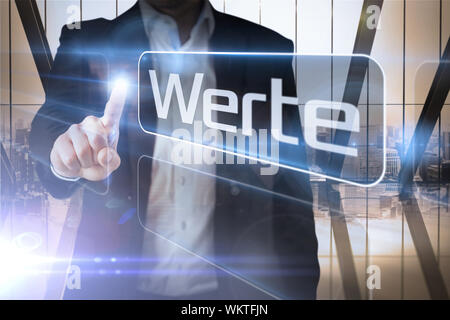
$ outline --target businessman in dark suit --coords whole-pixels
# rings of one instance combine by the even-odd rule
[[[137,70],[140,55],[147,50],[166,50],[228,52],[293,52],[292,42],[270,30],[247,21],[215,11],[206,0],[141,0],[129,10],[114,20],[98,19],[81,23],[81,29],[63,28],[60,44],[48,82],[47,99],[32,123],[31,146],[39,177],[51,195],[57,198],[67,198],[83,187],[83,214],[75,247],[74,262],[82,265],[82,290],[66,292],[66,298],[146,298],[150,299],[181,298],[264,298],[315,299],[319,275],[317,244],[312,207],[312,195],[308,176],[281,168],[271,177],[261,177],[254,165],[216,164],[213,169],[217,179],[199,178],[195,175],[175,173],[171,165],[158,163],[155,156],[164,146],[155,136],[144,133],[139,126],[137,110]],[[200,63],[214,76],[208,81],[216,87],[232,90],[241,98],[247,92],[270,92],[270,78],[283,78],[283,96],[296,96],[291,57],[286,56],[270,62],[244,57],[216,55]],[[200,239],[185,250],[195,258],[205,261],[195,254],[197,248],[210,248],[205,251],[198,249],[199,256],[207,256],[214,268],[197,275],[193,268],[179,264],[180,256],[163,246],[161,237],[144,232],[153,215],[168,215],[175,220],[180,204],[161,209],[156,203],[169,201],[168,195],[179,190],[167,177],[172,175],[193,180],[193,188],[184,193],[184,217],[195,224],[204,224],[205,228],[193,228],[187,238]],[[298,108],[283,108],[284,131],[300,140],[298,145],[280,145],[280,158],[307,164]],[[253,112],[253,127],[270,129],[270,103],[261,102]],[[144,108],[139,117],[144,128],[158,128],[158,121],[153,108]],[[111,81],[116,75],[126,75],[130,82],[127,89],[109,90]],[[239,115],[217,113],[220,122],[242,127]],[[207,213],[186,204],[186,197],[210,204]],[[273,256],[263,264],[251,257],[269,255]],[[141,97],[147,107],[152,105],[146,90]],[[165,271],[172,264],[176,265],[177,275]],[[206,190],[213,190],[209,198],[202,198]],[[156,261],[142,267],[142,260]],[[156,251],[149,250],[156,242],[158,247]],[[104,266],[105,256],[110,263]],[[165,185],[168,192],[161,191]]]

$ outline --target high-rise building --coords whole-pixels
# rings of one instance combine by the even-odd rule
[[[401,163],[400,158],[396,149],[389,148],[387,149],[386,150],[386,167],[385,176],[388,177],[397,177],[398,174],[400,169]]]
[[[448,160],[450,160],[450,132],[443,132],[443,138],[441,144],[443,153],[442,155],[443,159]]]

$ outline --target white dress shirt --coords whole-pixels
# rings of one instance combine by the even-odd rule
[[[151,181],[145,225],[150,230],[204,257],[213,255],[213,213],[215,205],[215,179],[167,162],[173,162],[174,145],[181,143],[161,137],[156,137],[152,164]],[[182,296],[196,294],[217,289],[217,280],[214,267],[201,259],[151,232],[144,232],[140,280],[138,286],[139,290],[165,296]],[[183,44],[180,43],[177,24],[172,18],[156,11],[144,0],[139,0],[145,28],[150,44],[151,51],[208,51],[209,39],[214,29],[214,19],[212,10],[208,1],[206,1],[198,20],[191,31],[189,39]],[[196,72],[204,73],[202,89],[216,87],[215,73],[211,59],[206,56],[183,56],[174,60],[173,56],[165,58],[160,55],[154,55],[153,61],[162,97],[164,97],[169,73],[176,63],[179,70],[184,96],[188,99]],[[166,120],[158,120],[157,129],[169,132],[182,128],[193,135],[193,125],[182,126],[173,113],[178,111],[175,96],[171,102],[169,115]],[[184,166],[215,175],[215,164],[195,163],[195,159],[205,151],[201,148],[183,144],[184,153],[189,151],[193,163]],[[198,101],[194,121],[203,126],[202,115],[202,99]]]

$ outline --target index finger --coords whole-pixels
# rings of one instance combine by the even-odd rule
[[[115,82],[109,99],[105,107],[104,115],[101,119],[102,123],[106,128],[110,128],[115,126],[119,124],[125,103],[127,93],[128,89],[128,82],[124,79],[120,79]]]

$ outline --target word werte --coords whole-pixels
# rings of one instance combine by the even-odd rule
[[[305,107],[305,141],[311,148],[357,157],[357,148],[318,141],[317,136],[317,128],[322,127],[349,131],[354,132],[359,132],[359,110],[352,104],[318,100],[308,101]],[[193,84],[187,104],[185,100],[179,74],[170,73],[164,98],[162,101],[160,88],[155,70],[149,70],[149,73],[157,114],[160,119],[167,119],[174,90],[177,101],[182,122],[186,124],[192,124],[200,96],[204,73],[196,73],[193,80]],[[203,106],[203,121],[207,127],[232,133],[236,133],[238,129],[235,125],[222,123],[213,120],[213,112],[221,112],[238,114],[238,96],[231,90],[209,88],[204,91],[202,96]],[[282,111],[283,105],[289,105],[299,107],[298,97],[282,96],[282,79],[271,78],[271,134],[278,142],[299,145],[299,137],[283,134],[283,128]],[[254,101],[267,102],[267,95],[260,93],[246,93],[242,99],[242,134],[252,136],[252,109]],[[318,116],[318,109],[332,110],[343,112],[345,116],[343,121],[323,119]],[[226,98],[228,104],[217,104],[215,98]]]

